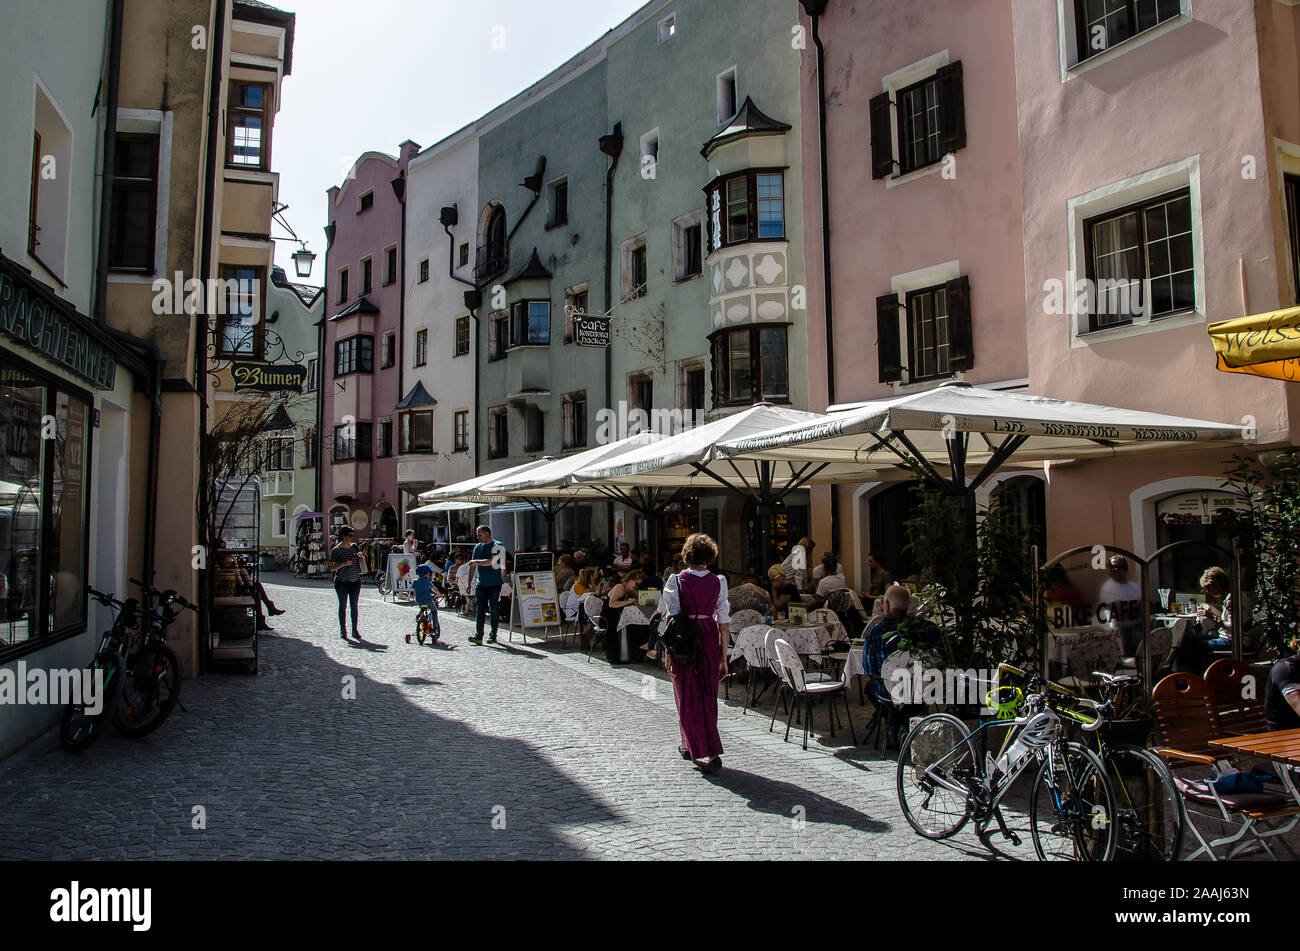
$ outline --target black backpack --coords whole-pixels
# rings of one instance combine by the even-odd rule
[[[689,665],[695,663],[698,655],[700,631],[692,616],[694,612],[688,613],[683,600],[678,614],[669,618],[659,638],[660,644],[674,662]],[[682,593],[681,578],[679,574],[679,597]]]

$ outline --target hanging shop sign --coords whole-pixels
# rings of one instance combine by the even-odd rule
[[[272,364],[257,362],[244,362],[234,361],[230,367],[236,393],[242,391],[276,392],[285,391],[301,392],[307,377],[307,368],[298,364]]]
[[[68,304],[42,290],[39,285],[8,267],[0,268],[0,334],[39,353],[47,359],[63,366],[79,377],[102,389],[113,389],[117,363],[113,354],[91,329],[91,321],[70,309]]]
[[[609,319],[604,317],[581,316],[574,319],[574,340],[577,346],[584,347],[602,348],[608,347],[610,340],[610,326]]]

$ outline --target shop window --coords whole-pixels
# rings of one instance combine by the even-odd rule
[[[48,388],[34,377],[6,363],[0,361],[0,573],[0,651],[41,636],[39,579],[45,575],[41,561],[43,524],[42,513],[50,511],[45,503],[45,454],[51,442],[42,438],[42,418],[46,412]]]

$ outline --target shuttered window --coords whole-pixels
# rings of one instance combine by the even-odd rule
[[[963,276],[946,283],[907,292],[905,305],[895,293],[877,298],[877,345],[879,380],[883,383],[915,382],[943,377],[973,368],[969,278]],[[907,344],[907,367],[902,360],[904,338]]]
[[[939,68],[932,76],[891,93],[882,93],[870,100],[871,157],[873,179],[883,179],[893,174],[904,175],[941,162],[945,156],[966,146],[966,133],[962,63],[959,61]]]

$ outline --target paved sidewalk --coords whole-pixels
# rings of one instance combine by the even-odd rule
[[[383,602],[373,587],[362,591],[362,646],[337,637],[337,603],[331,587],[280,576],[267,589],[286,614],[273,620],[278,633],[264,638],[260,677],[218,673],[185,683],[180,710],[150,738],[132,742],[110,732],[83,755],[65,753],[52,731],[0,764],[0,858],[66,859],[227,858],[637,858],[988,859],[995,856],[967,830],[947,843],[929,842],[913,834],[897,808],[893,764],[851,744],[846,733],[823,738],[825,711],[808,751],[768,729],[771,706],[743,715],[740,685],[721,713],[725,770],[710,778],[680,759],[671,685],[653,667],[615,668],[558,644],[508,645],[470,646],[471,623],[443,615],[444,647],[406,645],[403,635],[414,626],[414,608]],[[1012,858],[1033,858],[1027,831],[1022,846],[1004,848]]]

